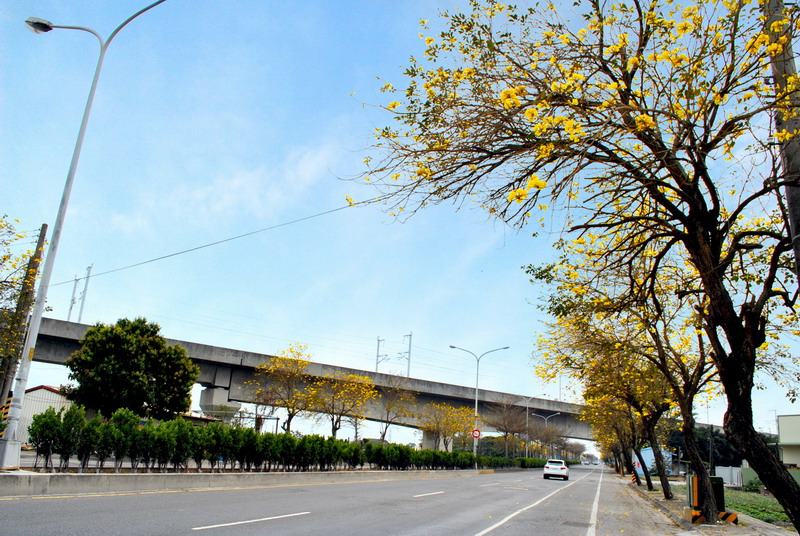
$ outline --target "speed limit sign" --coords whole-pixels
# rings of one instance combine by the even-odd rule
[[[481,437],[481,433],[479,429],[474,429],[472,432],[472,437],[475,438],[479,438]]]

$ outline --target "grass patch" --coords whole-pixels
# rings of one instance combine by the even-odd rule
[[[781,506],[775,498],[761,495],[756,493],[725,489],[725,499],[726,507],[741,513],[769,523],[782,522],[791,522]]]

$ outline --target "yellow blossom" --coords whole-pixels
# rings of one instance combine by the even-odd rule
[[[655,128],[655,123],[650,116],[645,114],[641,114],[635,118],[636,128],[637,131],[642,131]]]
[[[524,189],[521,188],[510,191],[507,197],[509,202],[514,201],[518,203],[522,203],[528,196],[528,191]]]
[[[527,182],[527,188],[532,189],[540,190],[544,189],[547,185],[547,183],[539,178],[536,174],[531,174]]]
[[[433,174],[432,170],[426,166],[420,165],[416,171],[416,175],[421,178],[426,179],[430,179]]]

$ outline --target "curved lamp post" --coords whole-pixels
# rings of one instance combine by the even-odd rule
[[[128,18],[115,29],[105,41],[95,30],[83,27],[56,25],[48,21],[32,17],[24,22],[30,30],[38,34],[49,32],[54,29],[65,29],[85,31],[95,36],[100,44],[100,51],[96,68],[87,100],[80,127],[52,234],[50,244],[44,264],[31,318],[27,332],[19,368],[14,385],[14,393],[9,410],[6,429],[0,444],[0,468],[15,468],[19,466],[20,454],[20,442],[18,438],[18,425],[31,361],[33,357],[44,311],[47,294],[64,221],[86,129],[100,73],[107,48],[119,31],[135,18],[167,0],[158,0],[137,12]]]
[[[509,347],[498,348],[485,352],[479,356],[468,350],[453,345],[449,345],[451,349],[457,349],[468,353],[472,355],[476,358],[476,374],[475,395],[474,418],[474,430],[478,430],[478,421],[479,417],[478,412],[478,391],[479,369],[480,360],[484,356],[490,353],[502,350],[508,349]],[[478,437],[473,433],[473,453],[475,460],[475,468],[478,469],[477,458],[477,453]]]
[[[541,418],[545,421],[545,427],[547,428],[549,425],[549,419],[557,415],[560,415],[560,412],[556,412],[546,417],[538,414],[537,413],[533,413],[531,414],[535,416]],[[552,448],[551,450],[551,455],[552,453]]]
[[[528,458],[529,456],[530,429],[529,424],[529,401],[537,396],[531,396],[529,397],[524,397],[526,404],[525,426],[526,432],[525,453],[525,457]]]

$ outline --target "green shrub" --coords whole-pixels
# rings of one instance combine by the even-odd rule
[[[86,424],[85,408],[77,404],[73,404],[65,412],[63,409],[59,411],[60,423],[58,430],[58,435],[54,447],[54,451],[60,455],[60,470],[63,472],[69,469],[69,460],[72,455],[76,453],[81,433]]]
[[[119,472],[126,456],[133,460],[137,455],[131,451],[135,446],[136,434],[141,418],[128,408],[120,408],[113,413],[108,424],[112,428],[111,436],[113,440],[112,450],[115,458],[115,472]]]
[[[742,490],[749,492],[759,492],[763,484],[761,480],[757,477],[755,477],[744,484]]]
[[[29,439],[29,444],[36,449],[37,456],[34,467],[37,467],[39,457],[43,458],[45,471],[52,468],[52,455],[57,441],[59,437],[61,422],[60,415],[56,413],[55,409],[51,407],[41,413],[33,416],[32,422],[28,429]]]
[[[90,457],[95,450],[100,438],[100,428],[103,423],[102,416],[98,414],[87,422],[80,433],[77,443],[76,453],[79,459],[79,472],[83,472],[87,470]]]

